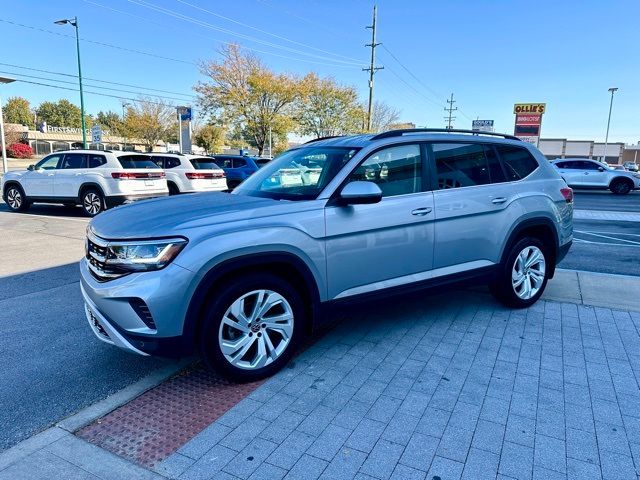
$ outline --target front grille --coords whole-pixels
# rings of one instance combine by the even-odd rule
[[[138,298],[129,298],[129,303],[133,309],[143,322],[151,329],[156,330],[156,325],[154,321],[148,306],[142,299]]]
[[[107,242],[100,239],[91,234],[89,234],[87,238],[86,255],[90,272],[98,281],[105,281],[122,276],[123,274],[113,267],[107,266],[106,261],[108,253]]]

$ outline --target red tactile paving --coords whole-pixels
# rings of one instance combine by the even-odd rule
[[[239,384],[233,383],[219,377],[201,367],[195,367],[187,370],[145,393],[91,424],[79,430],[76,435],[107,450],[146,466],[151,467],[171,454],[258,387],[262,382]]]

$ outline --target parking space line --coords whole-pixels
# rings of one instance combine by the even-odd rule
[[[640,244],[635,244],[631,245],[622,243],[615,243],[599,242],[587,240],[582,239],[574,237],[574,242],[577,243],[581,243],[597,245],[614,246],[618,246],[636,248],[640,248]]]
[[[624,242],[636,245],[640,245],[640,242],[636,241],[628,240],[622,238],[618,238],[610,236],[600,234],[596,233],[581,231],[576,231],[574,232],[593,236],[598,237],[609,239],[611,240]]]
[[[57,220],[57,219],[77,222],[82,223],[88,223],[89,219],[88,218],[84,219],[80,218],[60,217],[47,215],[43,215],[23,213],[19,213],[20,216],[33,217],[42,220]],[[13,215],[15,213],[9,212],[5,212]],[[0,213],[4,213],[1,210]]]

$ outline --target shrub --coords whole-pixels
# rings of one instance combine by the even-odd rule
[[[7,153],[9,157],[21,159],[25,159],[33,157],[33,152],[32,148],[28,145],[21,143],[15,143],[7,146]]]

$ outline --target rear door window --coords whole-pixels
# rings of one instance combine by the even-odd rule
[[[59,168],[64,169],[77,169],[86,168],[86,154],[74,153],[65,154],[62,162]]]
[[[436,167],[438,189],[458,188],[504,182],[505,176],[494,150],[491,146],[477,143],[433,143],[431,146]]]
[[[532,156],[528,150],[524,148],[507,145],[502,145],[496,144],[495,146],[500,156],[508,181],[516,181],[525,178],[538,168],[538,163]]]
[[[125,155],[118,157],[118,161],[124,169],[157,169],[158,166],[149,156],[137,154],[139,155]]]
[[[246,160],[242,159],[233,159],[233,168],[242,168],[247,166],[247,164]]]
[[[89,154],[88,156],[87,154],[88,160],[88,168],[95,168],[106,164],[107,162],[106,158],[102,155]]]
[[[233,168],[232,159],[228,157],[215,157],[214,160],[217,165],[221,168]]]
[[[169,169],[174,168],[180,165],[181,163],[180,159],[173,157],[165,157],[164,167],[165,169]]]

